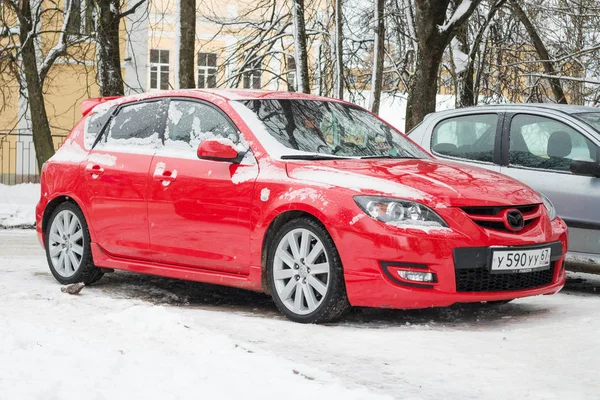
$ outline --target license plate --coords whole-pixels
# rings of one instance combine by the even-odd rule
[[[551,251],[550,247],[545,248],[522,250],[515,249],[511,250],[494,250],[492,254],[492,266],[490,270],[500,272],[510,271],[521,272],[528,272],[534,270],[545,269],[549,267]]]

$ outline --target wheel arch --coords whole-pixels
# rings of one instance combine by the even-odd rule
[[[261,285],[265,293],[269,295],[271,294],[269,289],[267,269],[267,263],[269,256],[270,245],[276,234],[283,225],[292,220],[303,217],[312,219],[324,228],[330,236],[332,236],[329,230],[323,221],[315,214],[305,210],[295,209],[293,210],[287,210],[278,214],[270,221],[263,237],[261,248]]]
[[[48,202],[43,212],[42,221],[42,232],[45,236],[49,221],[54,211],[59,205],[64,203],[69,202],[75,205],[80,209],[83,214],[87,224],[90,235],[93,241],[93,235],[89,220],[84,209],[78,201],[72,197],[67,195],[58,195]]]

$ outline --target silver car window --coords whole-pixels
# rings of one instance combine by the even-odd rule
[[[596,161],[596,146],[587,138],[571,127],[557,120],[536,115],[518,114],[512,118],[510,133],[509,164],[533,168],[563,171],[569,171],[572,160],[585,161]]]
[[[434,154],[455,157],[470,160],[488,162],[493,162],[494,147],[498,120],[498,115],[494,113],[492,114],[478,114],[455,117],[446,119],[436,125],[433,132],[432,137],[431,149]]]

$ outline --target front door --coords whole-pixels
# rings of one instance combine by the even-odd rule
[[[102,138],[90,152],[82,163],[84,203],[90,218],[90,223],[96,235],[97,244],[108,253],[115,256],[139,259],[150,259],[147,212],[147,180],[153,156],[160,142],[159,136],[164,122],[162,102],[152,101],[122,106],[112,118]]]
[[[258,174],[258,167],[250,151],[241,164],[197,159],[197,147],[205,139],[229,138],[238,146],[240,151],[249,151],[247,143],[229,119],[218,109],[208,103],[182,99],[173,99],[169,102],[167,124],[164,137],[164,147],[156,153],[151,165],[148,208],[150,243],[156,262],[207,269],[239,274],[247,274],[249,269],[250,216],[255,179]]]
[[[569,227],[569,251],[600,254],[600,230],[594,227],[600,226],[600,214],[597,210],[600,193],[600,178],[576,175],[570,172],[571,161],[576,160],[597,162],[597,146],[583,134],[568,124],[545,116],[524,113],[510,116],[508,165],[501,168],[501,172],[521,181],[547,196],[553,203],[559,216],[563,218]]]

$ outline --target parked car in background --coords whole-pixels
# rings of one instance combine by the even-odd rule
[[[350,103],[296,93],[231,90],[183,90],[84,103],[83,117],[60,149],[42,168],[41,185],[42,196],[36,210],[37,230],[52,273],[62,284],[81,282],[92,284],[108,271],[119,269],[269,292],[281,312],[296,322],[325,322],[339,317],[350,305],[391,308],[421,308],[465,302],[505,302],[519,297],[557,293],[565,283],[564,259],[567,249],[567,227],[541,195],[512,178],[483,169],[436,160],[413,142],[371,113]]]
[[[481,106],[444,111],[428,115],[423,122],[408,133],[409,137],[440,159],[457,161],[502,173],[517,179],[544,194],[552,201],[559,215],[569,226],[569,252],[567,256],[567,269],[600,273],[600,153],[600,109],[596,108],[570,105],[540,104],[512,104],[508,105]]]

